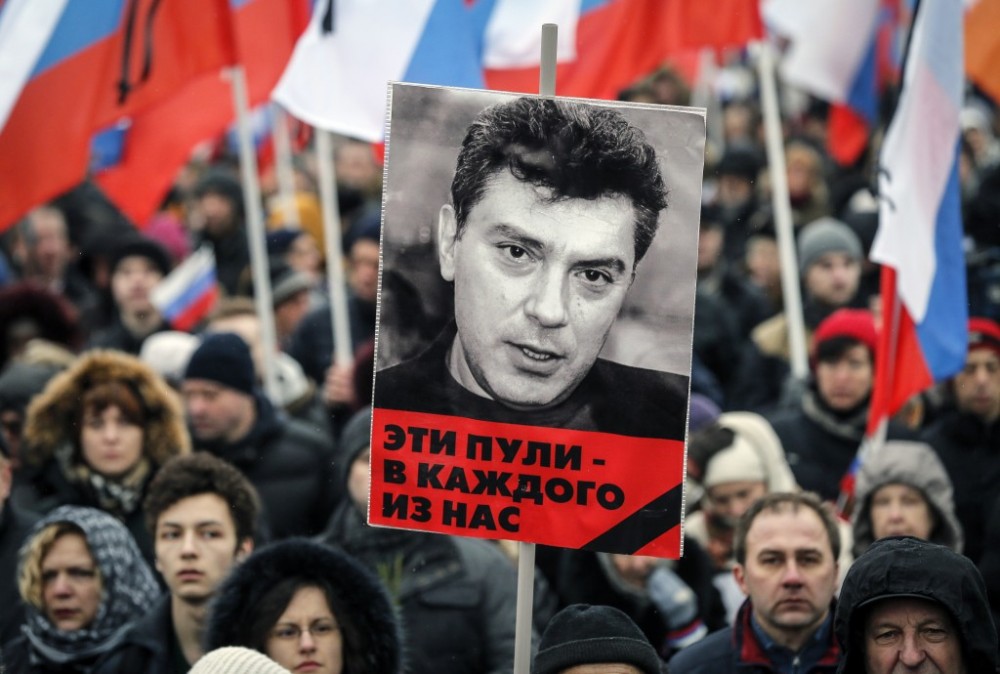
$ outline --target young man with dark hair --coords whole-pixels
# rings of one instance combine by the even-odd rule
[[[636,269],[656,234],[661,211],[666,207],[666,192],[655,151],[621,113],[611,109],[526,96],[486,108],[468,127],[451,187],[451,203],[439,209],[437,251],[441,277],[454,285],[454,321],[421,356],[379,373],[374,407],[470,417],[492,421],[673,439],[684,438],[687,377],[623,365],[598,358],[634,280]]]
[[[224,579],[253,549],[260,506],[256,491],[238,469],[211,454],[200,452],[175,459],[165,464],[151,483],[144,507],[147,525],[155,540],[156,566],[170,592],[161,598],[151,613],[132,627],[119,646],[94,670],[103,674],[134,672],[161,674],[186,672],[202,654],[202,632],[209,602]]]
[[[833,638],[832,621],[841,542],[837,525],[831,513],[813,493],[777,492],[763,497],[744,513],[736,527],[734,542],[735,565],[734,576],[747,598],[733,626],[713,633],[700,642],[682,651],[669,662],[672,674],[714,674],[728,672],[761,672],[834,674],[841,654]]]

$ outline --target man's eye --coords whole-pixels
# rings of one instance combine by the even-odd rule
[[[510,257],[516,259],[521,259],[527,255],[527,251],[521,247],[514,245],[505,245],[504,248]]]
[[[592,269],[583,270],[583,277],[588,283],[595,284],[607,284],[612,282],[612,278],[606,273]]]
[[[896,630],[884,630],[886,631],[877,632],[874,636],[875,641],[882,643],[886,643],[890,641],[895,638],[896,634]]]

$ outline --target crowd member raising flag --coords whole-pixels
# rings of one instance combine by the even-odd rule
[[[173,329],[180,331],[190,331],[211,311],[219,294],[217,281],[214,255],[210,247],[205,246],[196,251],[178,266],[153,289],[150,299],[153,304]]]

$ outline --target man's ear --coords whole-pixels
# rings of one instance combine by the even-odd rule
[[[445,281],[454,281],[454,257],[458,231],[456,213],[452,206],[446,204],[440,208],[437,235],[437,242],[440,272]]]
[[[245,558],[251,554],[254,548],[254,542],[252,538],[245,538],[238,546],[236,551],[235,558],[237,562],[242,562]]]
[[[733,568],[734,578],[744,595],[750,596],[746,585],[745,574],[745,570],[742,564],[736,564]]]

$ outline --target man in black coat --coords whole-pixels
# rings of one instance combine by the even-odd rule
[[[828,509],[812,494],[775,492],[760,499],[741,518],[735,533],[735,578],[748,597],[733,626],[716,632],[674,656],[669,663],[672,674],[723,674],[729,672],[748,674],[772,673],[833,674],[841,653],[833,637],[833,599],[837,581],[840,538],[837,525]]]
[[[996,674],[998,661],[996,632],[991,618],[984,581],[976,567],[966,558],[945,547],[910,537],[893,537],[877,541],[854,562],[844,581],[836,614],[836,634],[844,651],[838,674],[892,674],[896,672],[938,672],[942,674]]]
[[[209,604],[232,569],[253,550],[260,507],[256,491],[239,471],[220,459],[202,452],[177,458],[164,465],[150,485],[144,508],[147,524],[155,540],[156,566],[169,590],[148,615],[134,624],[119,645],[96,666],[95,674],[143,672],[147,674],[184,674],[203,654],[203,631]]]
[[[965,532],[965,554],[976,563],[982,558],[989,519],[995,503],[1000,502],[1000,325],[986,318],[974,318],[969,321],[969,344],[965,367],[948,382],[953,405],[925,430],[921,438],[936,450],[954,485],[956,514]]]
[[[332,482],[333,449],[329,440],[305,423],[282,415],[255,385],[253,365],[248,345],[235,333],[214,333],[208,335],[192,355],[186,370],[182,390],[194,448],[209,452],[231,463],[243,472],[258,491],[274,538],[317,534],[322,530],[342,492]]]

